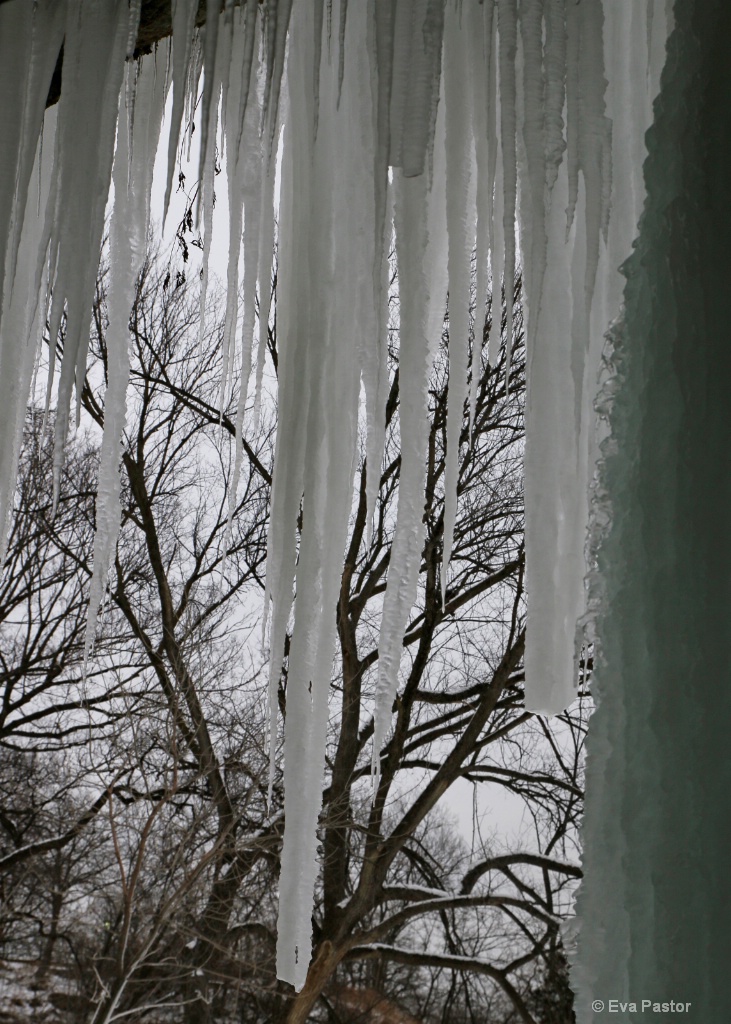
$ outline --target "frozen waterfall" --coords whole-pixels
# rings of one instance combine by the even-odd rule
[[[236,428],[241,441],[249,376],[253,376],[257,417],[265,348],[254,312],[258,290],[266,330],[275,218],[278,222],[279,409],[266,580],[272,759],[277,739],[277,695],[285,638],[294,604],[294,629],[289,656],[284,761],[286,823],[280,893],[278,975],[301,989],[307,976],[336,603],[352,498],[361,386],[365,397],[368,510],[372,514],[384,441],[388,251],[395,237],[400,307],[400,427],[403,451],[397,518],[380,634],[373,759],[376,774],[398,679],[403,633],[415,597],[422,546],[427,385],[448,296],[451,329],[442,595],[448,586],[462,419],[475,405],[469,386],[470,262],[476,256],[478,346],[488,295],[505,314],[509,347],[516,286],[520,280],[527,326],[528,385],[525,469],[528,607],[526,702],[537,713],[558,713],[574,698],[578,659],[596,609],[587,604],[585,548],[598,447],[594,405],[606,332],[621,314],[624,279],[617,268],[630,255],[645,197],[641,166],[673,17],[668,0],[367,0],[323,6],[323,0],[270,0],[208,7],[206,25],[195,29],[197,3],[172,0],[171,39],[136,66],[130,61],[142,5],[124,0],[6,0],[0,3],[0,396],[0,555],[7,531],[22,427],[40,336],[50,343],[49,399],[57,375],[54,463],[56,493],[75,390],[77,410],[84,377],[94,286],[112,177],[110,357],[87,653],[120,523],[118,468],[128,366],[126,323],[147,229],[151,172],[168,85],[172,84],[166,211],[184,116],[195,109],[202,75],[199,221],[206,258],[211,242],[215,140],[223,126],[231,227],[224,367],[242,366]],[[626,678],[616,680],[602,675],[602,701],[590,769],[596,793],[587,816],[587,863],[616,881],[616,912],[606,933],[631,941],[622,900],[622,834],[604,848],[601,814],[628,815],[618,788],[636,733],[617,724],[651,714]],[[641,278],[639,254],[629,265],[628,324],[615,330],[615,359],[659,315],[673,338],[682,319],[687,346],[693,343],[701,274],[678,280],[677,324],[669,284]],[[688,0],[682,22],[694,42],[673,34],[675,63],[699,61],[714,39],[704,35],[699,2]],[[663,189],[651,168],[671,159],[673,132],[681,132],[668,79],[664,137],[659,127],[648,174],[657,204]],[[585,922],[577,974],[583,993],[599,982],[600,940]],[[641,237],[653,266],[662,264],[661,226],[647,212]],[[631,514],[651,517],[658,545],[670,520],[649,501]],[[688,356],[687,387],[712,391],[716,383]],[[45,104],[63,43],[62,87],[57,107]],[[60,371],[52,365],[62,317],[66,336]],[[580,900],[582,917],[597,913],[589,883]],[[274,175],[281,134],[281,189],[275,210]],[[667,297],[663,307],[644,307],[644,290]],[[658,444],[672,405],[657,413]],[[630,557],[624,539],[612,554],[615,563]],[[488,345],[494,363],[501,331],[493,329]],[[625,604],[608,582],[605,601]],[[610,661],[613,624],[601,646]],[[723,599],[703,612],[714,623]],[[663,584],[650,565],[646,587]],[[636,673],[647,670],[638,641]],[[296,523],[302,506],[304,526],[297,546]],[[688,787],[673,766],[667,779]],[[675,89],[690,89],[676,68]],[[684,629],[678,603],[675,636]],[[221,401],[230,386],[224,369]],[[205,307],[206,260],[200,306]]]

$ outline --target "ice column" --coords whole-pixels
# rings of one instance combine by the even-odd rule
[[[731,992],[727,958],[731,893],[727,847],[731,760],[727,729],[731,720],[729,625],[731,618],[731,430],[728,395],[731,355],[728,339],[728,289],[731,230],[728,183],[731,178],[731,86],[726,57],[731,11],[721,0],[689,0],[678,5],[645,163],[647,194],[636,249],[625,264],[624,316],[613,332],[604,395],[611,436],[604,442],[595,516],[597,569],[591,593],[597,616],[594,691],[599,703],[588,738],[587,805],[583,831],[585,876],[577,903],[580,930],[572,975],[580,1024],[607,1019],[592,1006],[593,1000],[636,1002],[622,1017],[629,1021],[676,1019],[678,1003],[687,1019],[718,1022],[727,1015]],[[643,999],[666,1007],[642,1006]]]
[[[120,496],[120,459],[126,412],[126,395],[130,365],[129,322],[135,297],[136,279],[145,258],[150,210],[150,193],[154,163],[165,100],[167,81],[153,59],[139,64],[129,63],[126,68],[127,87],[120,91],[120,112],[113,172],[114,204],[110,227],[110,257],[108,303],[109,323],[106,338],[108,384],[104,402],[104,428],[98,475],[93,564],[85,645],[85,664],[92,648],[98,612],[106,584],[108,569],[115,554],[121,519]],[[129,104],[130,96],[134,96],[134,119]],[[158,57],[164,66],[166,55],[164,51]]]

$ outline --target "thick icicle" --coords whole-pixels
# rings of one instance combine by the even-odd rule
[[[265,119],[268,126],[268,144],[270,151],[274,147],[276,128],[278,121],[279,100],[284,69],[288,29],[292,10],[293,0],[267,0],[265,31],[266,41],[266,79],[263,106]]]
[[[219,25],[223,20],[219,8],[215,3],[206,7],[206,18],[203,34],[203,57],[204,73],[203,92],[201,100],[201,136],[198,177],[201,184],[196,211],[196,226],[199,222],[202,213],[205,222],[205,207],[207,196],[205,185],[207,173],[213,174],[209,167],[215,147],[215,140],[218,121],[218,103],[220,88],[220,81],[216,73]]]
[[[16,261],[15,288],[11,283],[11,269],[6,267],[5,307],[0,325],[0,401],[3,412],[0,422],[0,571],[3,566],[16,476],[19,450],[24,424],[34,363],[44,325],[41,311],[47,280],[40,279],[41,294],[31,291],[28,284],[35,281],[39,249],[41,245],[46,208],[50,191],[56,111],[47,112],[44,126],[45,144],[42,150],[38,140],[33,177],[39,178],[39,194],[30,196],[27,201]]]
[[[229,215],[229,245],[226,310],[225,317],[220,407],[222,413],[227,401],[227,386],[230,362],[234,348],[238,314],[239,262],[242,238],[244,195],[246,188],[251,189],[251,184],[245,180],[261,173],[261,155],[258,135],[260,111],[249,103],[250,81],[238,73],[239,64],[246,63],[246,54],[250,45],[248,30],[255,34],[255,24],[245,26],[243,13],[234,11],[234,39],[231,57],[231,80],[227,91],[225,126]],[[248,60],[250,74],[254,63]]]
[[[385,405],[388,387],[387,342],[388,318],[388,263],[392,232],[392,210],[393,192],[389,185],[389,152],[391,144],[391,113],[394,66],[394,51],[395,5],[375,2],[373,6],[373,30],[370,38],[371,88],[373,96],[373,176],[375,233],[373,259],[373,296],[376,324],[374,337],[366,342],[363,352],[362,374],[366,400],[366,456],[367,462],[366,485],[366,544],[370,546],[373,521],[379,488],[385,435]]]
[[[201,140],[200,171],[200,188],[197,207],[202,213],[202,228],[203,238],[199,316],[199,350],[202,351],[206,322],[206,307],[209,278],[209,263],[212,238],[216,164],[216,141],[219,113],[219,106],[223,75],[227,76],[229,70],[227,49],[230,44],[230,36],[226,26],[219,35],[217,23],[219,19],[207,19],[206,26],[204,86],[204,99],[202,116],[205,127]],[[213,36],[220,44],[210,57],[210,40]],[[206,99],[210,105],[206,109]],[[211,28],[215,21],[216,29]]]
[[[43,0],[37,4],[7,4],[0,6],[0,88],[5,101],[0,108],[0,300],[0,398],[4,412],[0,432],[0,567],[3,561],[9,515],[14,491],[18,452],[28,398],[38,325],[45,322],[39,307],[40,289],[46,290],[48,239],[43,228],[51,181],[51,164],[54,152],[55,112],[47,118],[45,152],[41,154],[43,116],[46,97],[65,29],[66,3]],[[32,177],[39,181],[38,196],[28,194]]]
[[[348,0],[340,0],[340,11],[338,41],[338,85],[337,102],[339,107],[341,97],[345,63],[345,35],[347,16]]]
[[[564,709],[573,697],[576,622],[583,610],[583,535],[576,536],[576,507],[583,497],[576,492],[578,441],[575,430],[573,377],[571,373],[571,302],[569,290],[571,247],[576,225],[567,244],[563,209],[569,189],[566,165],[562,164],[554,188],[548,223],[548,258],[541,306],[538,313],[534,343],[528,348],[529,371],[527,409],[528,424],[525,459],[528,619],[526,655],[526,706],[542,713],[556,713]]]
[[[304,381],[303,347],[299,336],[309,312],[309,297],[303,270],[308,260],[307,245],[310,217],[308,203],[296,197],[309,195],[311,186],[312,145],[314,141],[314,111],[308,106],[308,99],[315,92],[311,78],[309,91],[303,79],[307,58],[301,52],[308,40],[304,36],[294,49],[288,72],[290,103],[287,111],[289,128],[282,156],[279,245],[278,250],[278,273],[288,285],[281,293],[278,301],[279,345],[278,404],[279,416],[272,485],[270,520],[267,542],[267,560],[264,619],[268,618],[271,599],[269,679],[269,804],[273,785],[278,713],[278,691],[287,626],[292,604],[297,541],[295,525],[303,491],[304,431],[298,427],[306,422],[309,397]],[[265,42],[267,56],[266,87],[268,91],[275,43],[271,22],[267,22]],[[273,147],[267,145],[266,183],[273,189],[274,172]],[[262,332],[268,329],[269,288],[267,287],[267,321],[260,312],[260,351],[262,347]],[[261,351],[257,376],[263,369],[263,355]],[[262,386],[257,379],[257,398]]]
[[[259,315],[255,389],[253,420],[254,430],[258,428],[260,413],[262,385],[268,335],[271,300],[271,285],[275,232],[274,198],[276,153],[267,152],[263,155],[264,162],[261,181],[261,215],[259,265],[258,279],[259,285]]]
[[[567,220],[566,237],[572,227],[578,197],[580,160],[579,153],[579,65],[580,43],[580,12],[577,5],[569,2],[566,9],[566,149],[569,190],[566,212]]]
[[[365,5],[349,10],[345,44],[350,37],[341,104],[338,108],[338,66],[323,63],[320,85],[320,121],[315,142],[311,61],[314,48],[305,31],[301,13],[292,31],[288,73],[290,108],[286,129],[282,191],[292,189],[291,170],[301,171],[301,158],[310,161],[309,190],[296,198],[300,214],[290,226],[289,255],[300,254],[293,276],[285,280],[285,266],[280,264],[285,309],[293,310],[285,291],[308,300],[295,320],[280,321],[280,386],[286,384],[280,391],[280,428],[277,441],[278,461],[300,446],[297,434],[304,434],[302,524],[297,572],[296,613],[288,663],[284,769],[286,835],[284,840],[280,878],[277,975],[300,989],[306,978],[310,956],[312,894],[317,871],[316,828],[321,805],[328,704],[335,634],[335,615],[351,504],[354,458],[356,451],[359,384],[357,312],[372,307],[372,252],[359,244],[365,226],[372,225],[373,193],[367,186],[371,173],[367,128],[371,115],[366,58],[355,44],[365,30]],[[285,405],[294,388],[310,394],[304,418],[293,418]],[[289,492],[288,529],[294,531],[302,488]],[[291,577],[278,580],[287,610],[291,591]],[[281,612],[275,599],[273,631]],[[273,665],[278,665],[282,647],[275,647]]]
[[[319,117],[319,103],[320,71],[322,52],[322,44],[324,9],[324,0],[314,0],[313,9],[312,27],[314,42],[314,51],[312,68],[313,80],[314,114],[314,130],[316,135]]]
[[[130,139],[128,124],[131,114],[128,104],[129,90],[124,88],[120,91],[120,113],[113,173],[114,203],[110,226],[110,257],[108,303],[109,324],[106,337],[108,383],[104,404],[104,428],[100,456],[96,504],[96,527],[84,654],[85,669],[93,644],[99,610],[105,589],[109,567],[114,557],[121,519],[120,496],[120,458],[126,414],[126,391],[129,378],[129,320],[135,296],[135,283],[145,257],[150,210],[150,193],[154,160],[165,102],[166,80],[157,71],[154,57],[147,57],[137,65],[127,64],[127,80],[135,78],[135,117],[131,137],[131,154],[128,150]]]
[[[412,38],[411,24],[413,15],[413,0],[405,0],[398,4],[376,4],[378,61],[378,72],[383,82],[382,86],[389,101],[388,121],[389,139],[388,164],[394,167],[401,167],[403,162],[402,151],[402,140],[409,83],[409,75]],[[386,123],[383,112],[379,110],[379,117],[382,124]]]
[[[545,13],[545,39],[544,60],[546,80],[545,109],[546,182],[549,196],[553,188],[565,150],[563,114],[566,90],[566,27],[565,0],[546,0]]]
[[[611,168],[611,156],[607,157],[611,144],[611,126],[605,115],[604,95],[607,84],[604,74],[603,35],[603,12],[601,0],[584,0],[581,10],[579,73],[580,86],[579,99],[579,161],[585,185],[586,205],[586,259],[584,275],[584,303],[587,322],[590,315],[599,257],[600,238],[608,216],[608,189],[604,171]]]
[[[492,273],[491,324],[488,348],[489,363],[493,368],[498,362],[500,352],[502,332],[502,297],[504,274],[505,244],[504,221],[504,205],[505,197],[503,183],[503,163],[502,144],[499,131],[496,135],[496,162],[495,166],[491,266]],[[496,120],[499,124],[501,98],[496,96]]]
[[[394,176],[396,243],[399,273],[400,319],[399,382],[399,416],[401,443],[401,466],[399,480],[398,507],[380,630],[378,674],[374,715],[373,769],[377,774],[381,750],[391,719],[391,711],[398,684],[398,674],[404,634],[416,595],[424,533],[423,524],[426,440],[428,435],[427,386],[434,353],[440,342],[447,286],[446,266],[443,256],[446,247],[444,105],[440,103],[437,121],[434,167],[430,190],[424,177],[407,177],[402,173]]]
[[[503,224],[505,249],[504,282],[506,313],[506,384],[509,380],[513,333],[513,313],[516,260],[515,225],[517,196],[516,113],[516,75],[515,66],[517,46],[517,10],[514,0],[497,0],[498,19],[500,103],[500,126],[503,178]]]
[[[171,195],[175,164],[185,100],[189,67],[192,49],[192,36],[198,4],[196,0],[173,0],[172,18],[173,36],[172,66],[173,70],[173,100],[169,133],[167,179],[164,201],[163,216],[163,225],[166,219]]]
[[[252,70],[259,53],[260,35],[258,17],[259,5],[247,3],[245,10],[243,32],[243,55],[240,61],[240,99],[238,115],[238,127],[237,152],[241,145],[241,140],[244,128],[244,121],[248,103],[249,91],[252,80]],[[237,61],[232,57],[231,73],[236,74]],[[237,31],[241,33],[240,27]]]
[[[463,73],[468,64],[469,28],[466,20],[461,24],[461,12],[451,3],[446,16],[444,51],[444,86],[446,133],[446,209],[448,245],[449,327],[449,381],[447,423],[447,444],[444,480],[444,532],[441,583],[442,605],[446,603],[447,574],[451,555],[456,514],[460,440],[467,385],[471,259],[474,242],[474,200],[469,204],[472,164],[472,151],[470,134],[471,120],[469,104],[465,103]]]
[[[186,151],[186,158],[189,162],[191,158],[192,140],[195,127],[194,116],[199,96],[199,84],[203,66],[203,50],[201,42],[201,31],[196,29],[192,43],[192,48],[186,78],[186,89],[184,105],[184,118],[186,125],[187,142]]]
[[[233,476],[229,488],[229,505],[225,549],[228,545],[235,506],[243,452],[243,423],[251,368],[255,323],[256,290],[259,267],[262,210],[261,203],[262,187],[263,141],[259,131],[262,92],[254,81],[251,90],[246,83],[248,97],[241,151],[235,157],[235,173],[229,171],[240,189],[240,196],[235,199],[237,208],[243,200],[245,220],[242,330],[239,391],[236,418],[236,451]],[[229,302],[232,288],[237,292],[238,283],[229,271]],[[236,243],[240,245],[240,215]],[[236,130],[230,129],[232,138],[236,137]]]
[[[472,86],[473,130],[476,162],[476,193],[477,213],[476,236],[476,306],[469,405],[469,427],[471,444],[478,387],[481,376],[482,345],[486,314],[488,259],[492,244],[493,195],[496,150],[495,127],[494,74],[492,54],[494,8],[492,4],[482,4],[470,9],[470,30],[472,50],[470,74]]]
[[[433,137],[439,91],[444,13],[444,0],[407,0],[396,5],[393,50],[393,69],[390,122],[390,164],[402,168],[406,177],[420,175],[426,167]]]
[[[536,337],[530,333],[526,439],[526,523],[528,607],[528,634],[526,654],[526,703],[533,711],[558,712],[575,696],[575,661],[581,647],[585,614],[584,576],[587,570],[583,548],[588,518],[588,490],[596,456],[593,403],[605,329],[619,314],[623,280],[617,268],[631,250],[644,194],[641,171],[644,136],[651,115],[645,90],[647,54],[644,32],[645,3],[630,6],[605,4],[606,22],[602,29],[602,12],[597,5],[586,5],[585,11],[568,4],[568,161],[560,165],[550,200],[547,274]],[[604,94],[603,60],[588,60],[582,52],[598,54],[600,39],[613,73],[609,90]],[[609,167],[615,186],[606,244],[600,240],[606,213]],[[559,207],[566,204],[574,222],[568,237],[561,235]],[[553,73],[549,64],[547,90],[550,95]],[[554,74],[561,76],[559,60]]]
[[[55,203],[47,211],[47,225],[55,271],[51,317],[51,346],[55,346],[56,336],[65,300],[67,318],[57,404],[54,444],[54,504],[58,498],[64,445],[67,434],[72,387],[76,386],[78,415],[85,372],[91,309],[104,223],[104,211],[110,183],[118,96],[122,81],[130,12],[125,1],[106,4],[83,3],[69,10],[65,27],[63,87],[59,103],[56,138]]]
[[[521,188],[521,245],[523,252],[523,276],[526,298],[528,331],[534,329],[541,300],[546,258],[546,188],[545,95],[546,89],[542,58],[543,0],[524,0],[521,6],[520,29],[522,47],[523,91],[522,173]]]
[[[364,311],[364,329],[361,333],[361,367],[366,403],[366,546],[370,547],[375,509],[381,481],[381,470],[386,430],[385,411],[388,389],[388,291],[389,269],[388,247],[380,245],[380,233],[376,225],[373,241],[374,263],[374,274],[378,275],[374,282],[372,308]],[[387,192],[386,220],[390,227],[392,191]],[[374,182],[374,191],[379,186]]]
[[[528,708],[545,713],[558,713],[573,699],[580,640],[578,622],[584,610],[584,531],[586,502],[582,482],[587,462],[584,451],[589,441],[581,429],[583,379],[588,341],[586,277],[587,217],[574,217],[585,210],[586,194],[579,177],[586,148],[582,135],[583,85],[580,80],[582,12],[572,4],[568,17],[568,68],[567,79],[568,161],[559,165],[549,200],[546,271],[542,301],[528,331],[527,439],[525,460],[528,633],[526,656],[526,701]],[[552,67],[548,88],[557,91],[560,66]],[[561,223],[563,203],[568,211],[568,235]],[[555,157],[547,166],[547,180],[550,185],[555,167]],[[594,235],[599,246],[598,221]]]
[[[0,86],[4,100],[0,114],[0,184],[0,313],[2,317],[6,257],[8,269],[7,287],[12,287],[29,182],[36,153],[36,145],[41,129],[46,98],[63,37],[66,13],[66,2],[53,3],[49,0],[42,0],[37,4],[7,4],[0,6]]]

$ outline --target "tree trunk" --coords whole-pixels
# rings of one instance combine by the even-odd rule
[[[337,948],[329,941],[325,941],[319,948],[309,969],[305,984],[301,991],[295,994],[292,1000],[283,1007],[282,1014],[276,1024],[306,1024],[309,1015],[343,957],[345,953],[345,948]]]

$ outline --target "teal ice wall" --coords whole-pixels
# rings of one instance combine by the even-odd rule
[[[584,883],[576,906],[581,928],[573,973],[579,1022],[691,1020],[696,1024],[720,1024],[731,1019],[731,4],[726,0],[679,0],[653,127],[647,135],[646,203],[635,251],[626,264],[625,319],[615,333],[615,397],[610,416],[612,439],[606,448],[601,483],[613,519],[598,552],[602,610],[596,623],[600,640],[594,686],[599,702],[589,735]],[[690,1010],[641,1008],[641,1000],[691,1003]],[[610,1012],[612,998],[638,1007]]]

